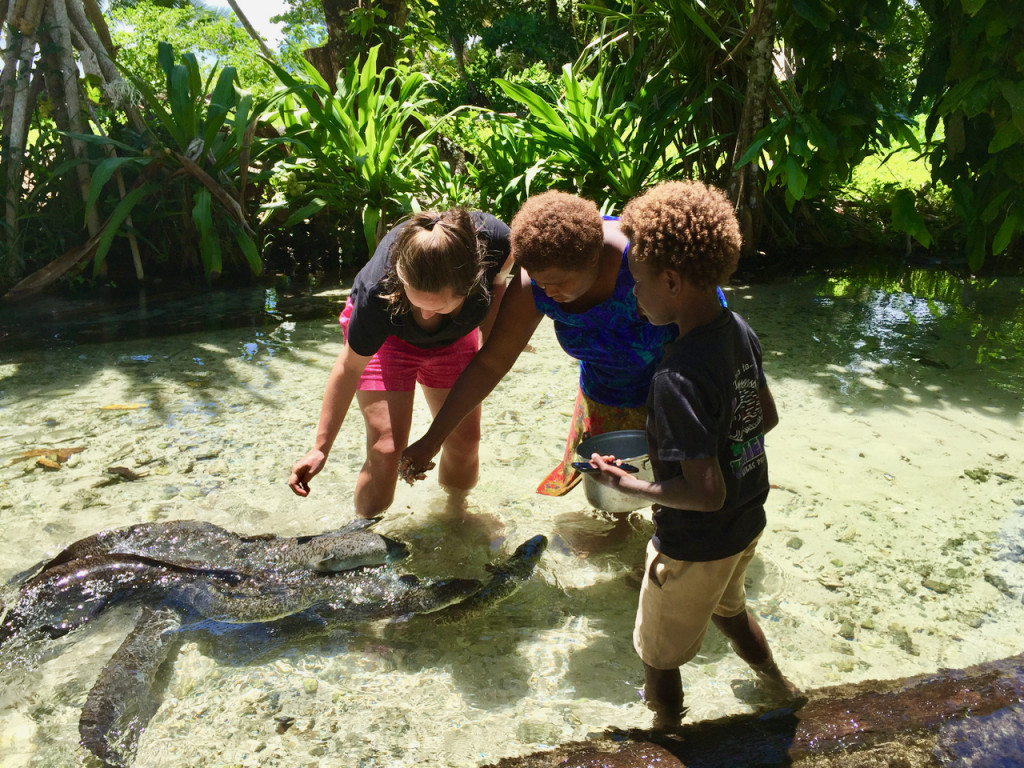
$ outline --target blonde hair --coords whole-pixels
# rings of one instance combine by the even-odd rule
[[[487,252],[467,211],[458,209],[445,212],[423,212],[412,216],[402,228],[391,249],[389,270],[382,280],[383,297],[388,303],[393,316],[408,311],[412,308],[405,293],[406,285],[417,291],[439,294],[449,288],[454,297],[466,297],[475,291],[487,294],[488,288],[483,279],[486,269]]]
[[[530,272],[556,268],[572,271],[583,271],[601,247],[604,239],[602,219],[596,203],[555,189],[527,199],[511,222],[511,252],[516,264]]]
[[[738,266],[742,237],[732,204],[721,190],[696,181],[670,181],[658,185],[630,201],[625,207],[620,219],[621,228],[630,240],[630,252],[636,261],[647,262],[656,270],[672,269],[698,288],[708,288],[727,283]]]

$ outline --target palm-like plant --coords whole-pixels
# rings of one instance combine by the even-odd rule
[[[526,108],[529,116],[518,123],[518,129],[538,147],[541,158],[526,172],[542,169],[549,178],[562,180],[575,192],[602,202],[606,208],[626,201],[649,185],[677,173],[687,157],[718,137],[708,136],[700,143],[680,143],[678,126],[691,120],[695,105],[682,102],[680,90],[665,86],[664,79],[655,77],[631,93],[633,73],[628,67],[600,68],[592,80],[586,82],[571,65],[566,65],[563,69],[560,94],[553,100],[522,85],[499,79],[498,84],[508,96]]]
[[[236,88],[234,68],[227,66],[203,79],[196,56],[184,53],[177,64],[170,44],[160,43],[157,58],[167,77],[166,94],[158,94],[146,81],[125,72],[145,102],[148,134],[143,149],[106,137],[86,135],[77,137],[114,151],[94,169],[86,207],[100,204],[111,177],[129,171],[136,181],[113,209],[100,236],[94,259],[99,270],[117,234],[145,199],[160,199],[160,215],[170,219],[170,229],[178,234],[182,252],[198,251],[207,280],[214,280],[224,269],[223,237],[231,236],[252,273],[259,273],[262,267],[254,232],[247,219],[245,194],[253,155],[252,138],[264,104],[255,104],[251,95]],[[147,219],[155,227],[158,218]],[[151,230],[147,237],[157,237]]]
[[[437,161],[429,156],[430,140],[438,126],[429,126],[421,111],[433,101],[426,93],[428,79],[420,73],[403,73],[393,67],[377,72],[378,47],[373,48],[363,62],[358,59],[339,73],[334,92],[314,67],[306,62],[296,75],[275,64],[271,65],[286,88],[279,101],[277,118],[283,130],[282,139],[293,152],[289,162],[301,189],[266,206],[268,213],[278,209],[294,209],[285,222],[287,227],[317,214],[330,213],[342,217],[342,225],[360,228],[371,252],[380,236],[395,220],[417,206],[417,172],[423,164]]]

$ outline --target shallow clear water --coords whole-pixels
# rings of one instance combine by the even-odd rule
[[[981,288],[917,273],[902,277],[812,278],[730,289],[729,303],[757,329],[783,423],[767,439],[774,490],[768,501],[769,525],[748,578],[749,598],[785,671],[803,687],[916,674],[1016,654],[1024,619],[1021,526],[1024,504],[1024,305],[1021,280]],[[137,765],[477,766],[614,727],[647,727],[651,718],[636,696],[643,677],[630,642],[643,550],[652,530],[648,511],[613,520],[588,508],[581,489],[561,498],[539,497],[532,489],[560,458],[576,386],[575,366],[560,350],[546,321],[512,372],[485,404],[481,481],[464,512],[450,508],[435,480],[399,489],[396,503],[376,529],[407,542],[413,554],[396,567],[423,577],[484,577],[484,566],[536,533],[552,540],[534,576],[515,596],[462,625],[437,627],[428,618],[331,628],[298,638],[282,624],[192,634],[174,662],[162,704],[140,742]],[[351,519],[350,493],[364,452],[362,419],[353,411],[308,499],[295,498],[284,484],[291,464],[310,447],[327,371],[340,349],[339,294],[294,305],[271,291],[252,295],[203,330],[203,309],[147,308],[145,324],[131,308],[106,332],[129,340],[76,344],[94,334],[60,329],[60,310],[35,318],[37,336],[9,332],[0,353],[0,579],[6,579],[94,531],[148,520],[203,519],[243,533],[305,534],[337,527]],[[0,656],[0,767],[90,765],[78,743],[77,714],[100,669],[133,625],[135,613],[117,608],[26,664]],[[692,720],[772,706],[714,630],[683,677]],[[26,451],[79,448],[58,470],[43,469]],[[126,483],[106,470],[125,466],[143,477]],[[422,433],[428,415],[420,408],[412,431]]]

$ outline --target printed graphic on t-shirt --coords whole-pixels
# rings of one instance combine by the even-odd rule
[[[732,404],[733,414],[729,437],[731,443],[732,459],[729,464],[735,478],[741,478],[764,463],[764,443],[763,420],[758,393],[759,389],[756,368],[752,363],[746,363],[737,371],[734,383],[736,396]]]

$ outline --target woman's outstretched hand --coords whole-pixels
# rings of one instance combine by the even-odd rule
[[[438,450],[433,448],[421,438],[407,447],[403,452],[400,459],[398,472],[400,477],[411,485],[417,480],[422,480],[426,478],[426,472],[434,468],[436,463],[432,459]]]
[[[309,483],[312,478],[321,471],[326,461],[326,457],[323,452],[317,449],[313,449],[293,466],[291,475],[288,480],[288,484],[296,495],[306,497],[310,492]]]

